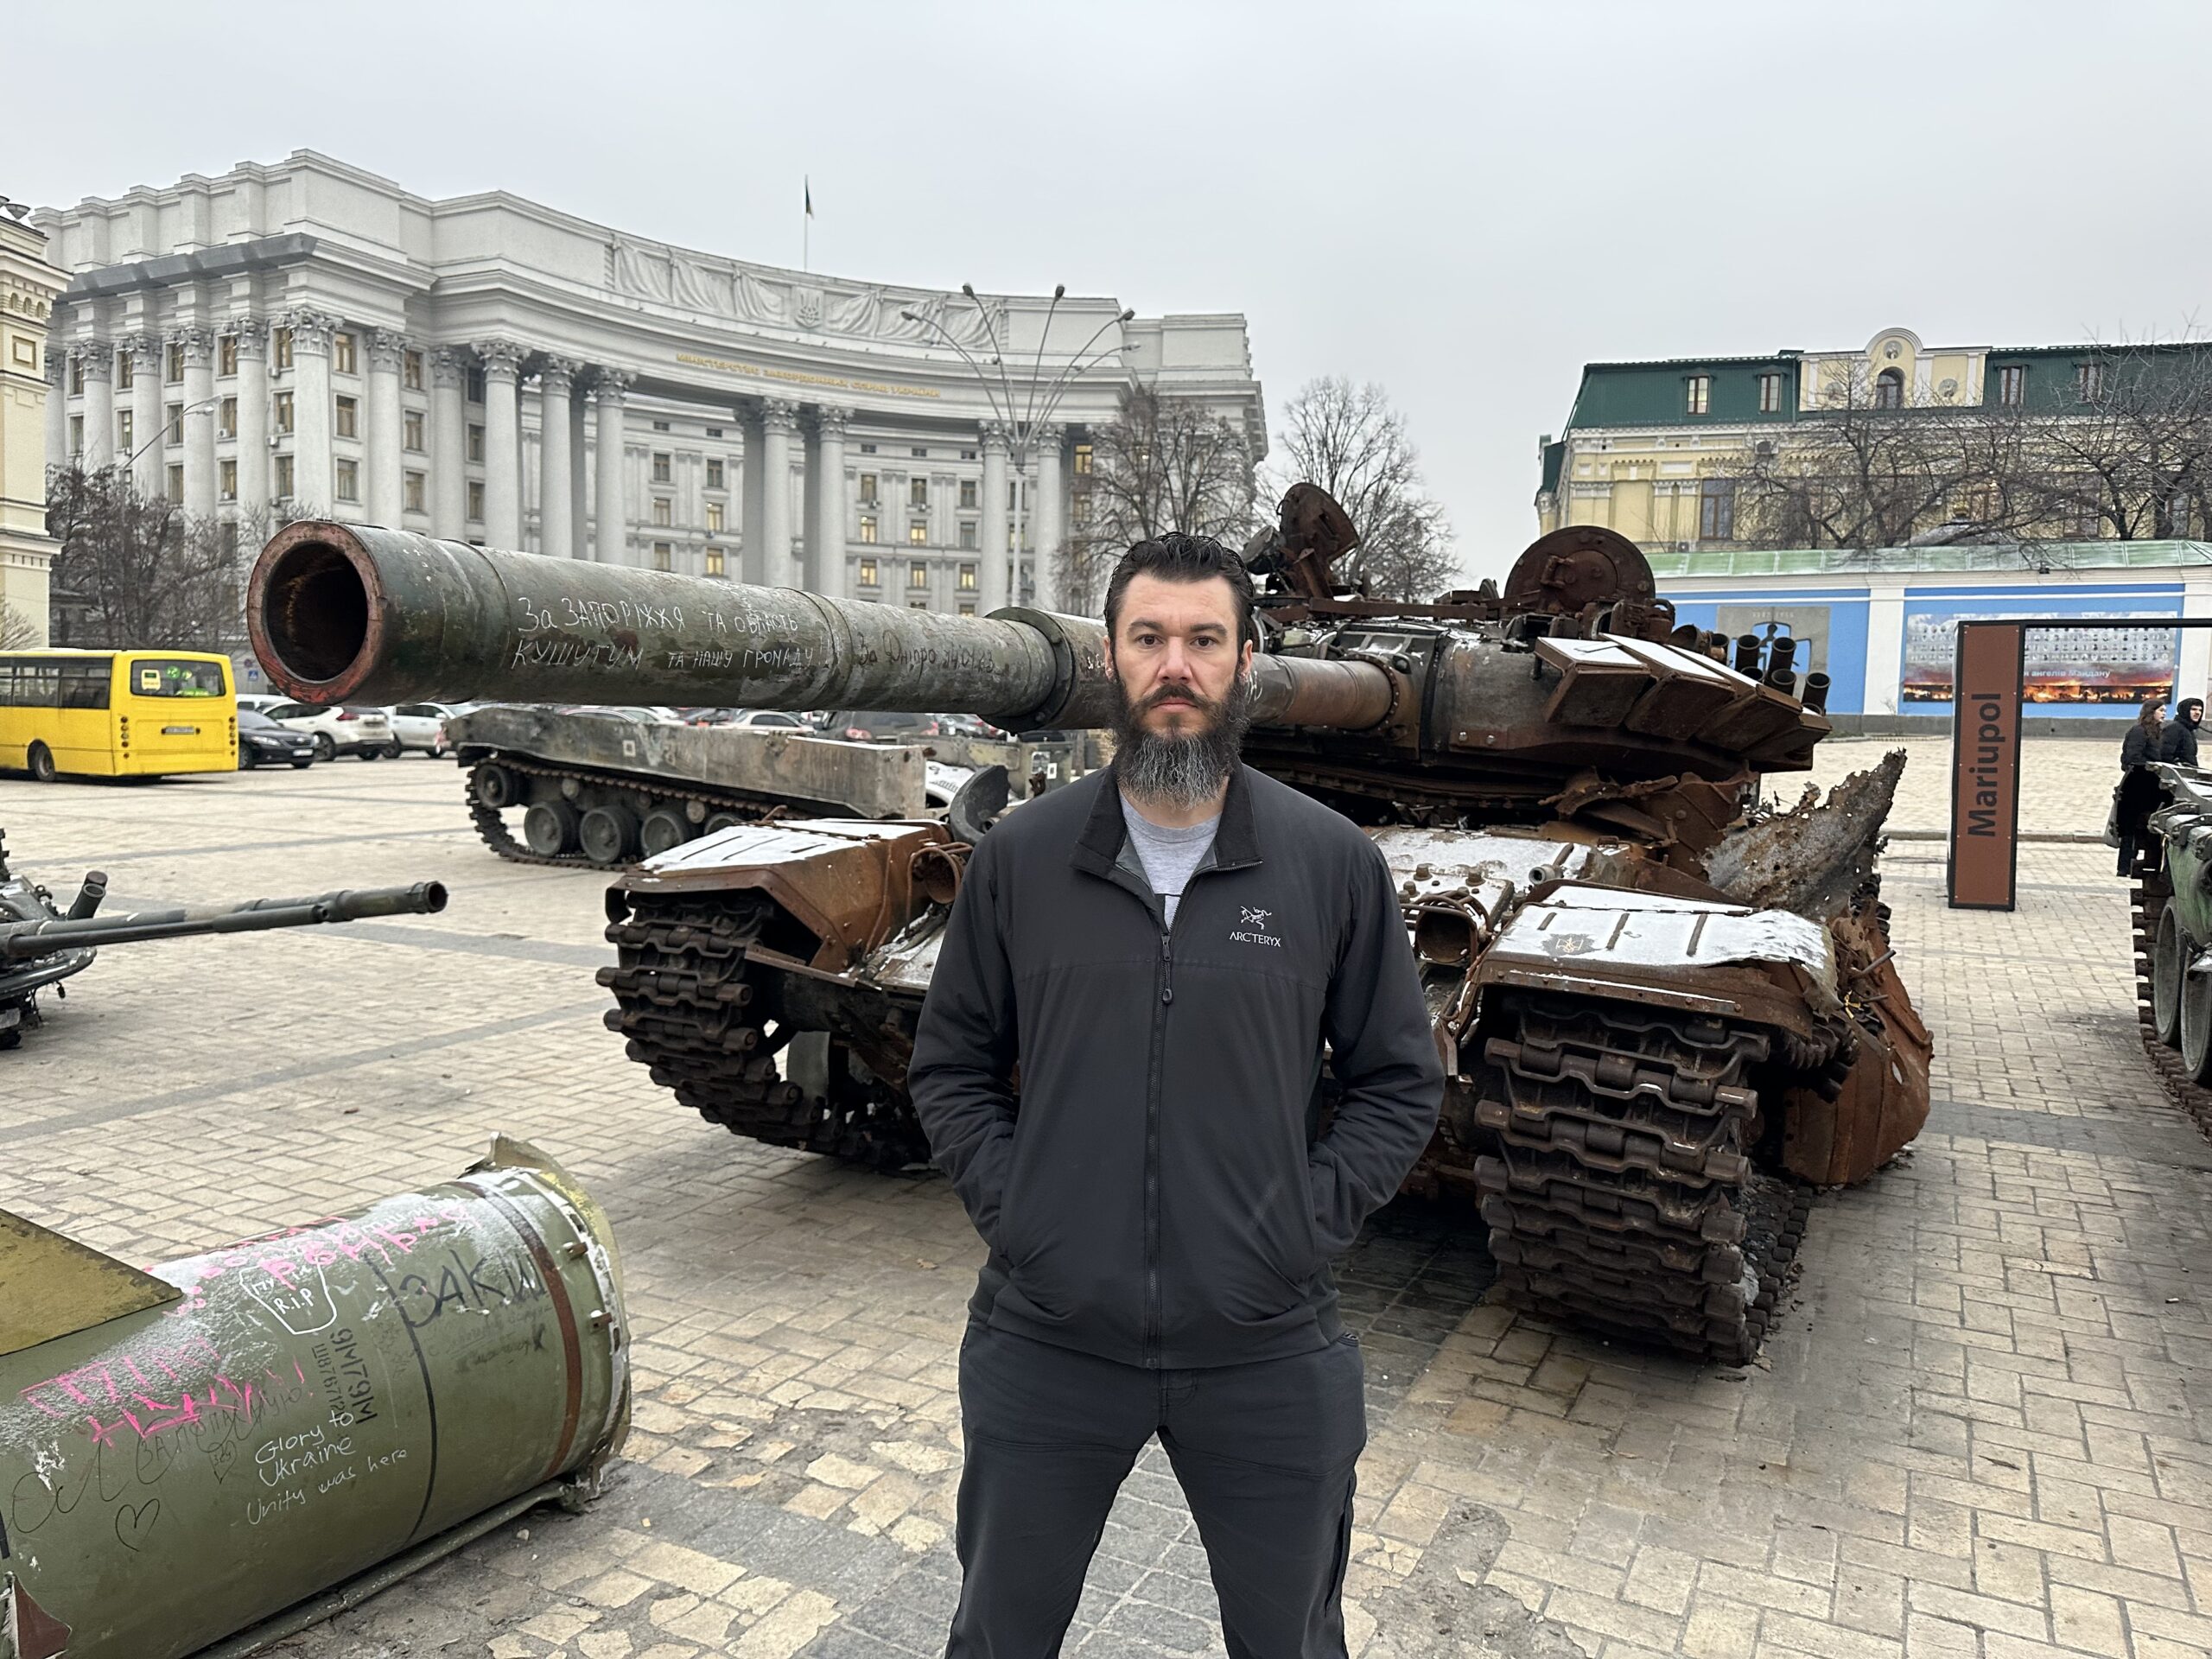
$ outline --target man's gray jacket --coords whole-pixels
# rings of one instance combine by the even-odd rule
[[[1349,1248],[1366,1216],[1393,1195],[1433,1132],[1442,1095],[1442,1067],[1389,870],[1373,842],[1338,812],[1242,766],[1232,776],[1211,855],[1188,881],[1173,928],[1125,844],[1125,828],[1112,767],[1021,806],[977,844],[953,909],[918,1030],[909,1087],[938,1163],[950,1176],[989,1249],[973,1308],[995,1328],[1131,1364],[1179,1369],[1240,1363],[1319,1350],[1342,1334],[1328,1261]],[[1338,1090],[1327,1133],[1319,1133],[1324,1044]]]

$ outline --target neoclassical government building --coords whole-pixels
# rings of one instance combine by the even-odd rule
[[[499,191],[437,200],[305,149],[286,159],[37,213],[52,261],[71,277],[52,312],[46,438],[49,459],[131,464],[137,486],[254,534],[305,512],[555,555],[730,577],[947,611],[988,612],[1015,597],[1052,605],[1058,548],[1084,512],[1091,438],[1133,383],[1205,402],[1266,450],[1265,414],[1241,314],[1134,316],[1113,297],[965,296],[774,268],[648,241]],[[1041,382],[1084,364],[1027,449],[962,355],[1014,364],[1016,422],[1029,415],[1028,372],[1041,360]],[[1014,568],[1017,492],[1024,556]]]

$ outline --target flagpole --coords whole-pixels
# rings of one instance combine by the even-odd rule
[[[810,225],[812,214],[810,197],[810,175],[804,179],[803,251],[802,263],[803,271],[810,271]]]

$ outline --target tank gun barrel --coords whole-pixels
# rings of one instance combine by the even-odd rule
[[[391,915],[434,913],[445,908],[448,895],[442,883],[432,881],[402,887],[338,891],[309,898],[257,899],[230,906],[183,906],[108,915],[73,916],[0,927],[0,961],[22,962],[73,949],[162,938],[247,931],[351,921]]]

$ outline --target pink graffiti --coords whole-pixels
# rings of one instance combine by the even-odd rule
[[[226,1272],[255,1268],[267,1273],[289,1289],[296,1287],[295,1280],[312,1269],[372,1255],[386,1266],[410,1254],[426,1234],[463,1219],[467,1210],[457,1203],[434,1204],[409,1220],[364,1226],[346,1218],[329,1217],[247,1239],[217,1253],[199,1275],[200,1283]]]
[[[117,1444],[126,1431],[140,1441],[228,1414],[252,1421],[258,1400],[269,1400],[271,1389],[261,1383],[237,1379],[223,1370],[220,1355],[205,1338],[191,1338],[168,1351],[125,1356],[56,1376],[20,1392],[34,1408],[55,1421],[83,1421],[87,1434],[98,1445]],[[294,1360],[290,1385],[278,1370],[264,1367],[264,1376],[280,1389],[307,1388],[303,1369]]]

